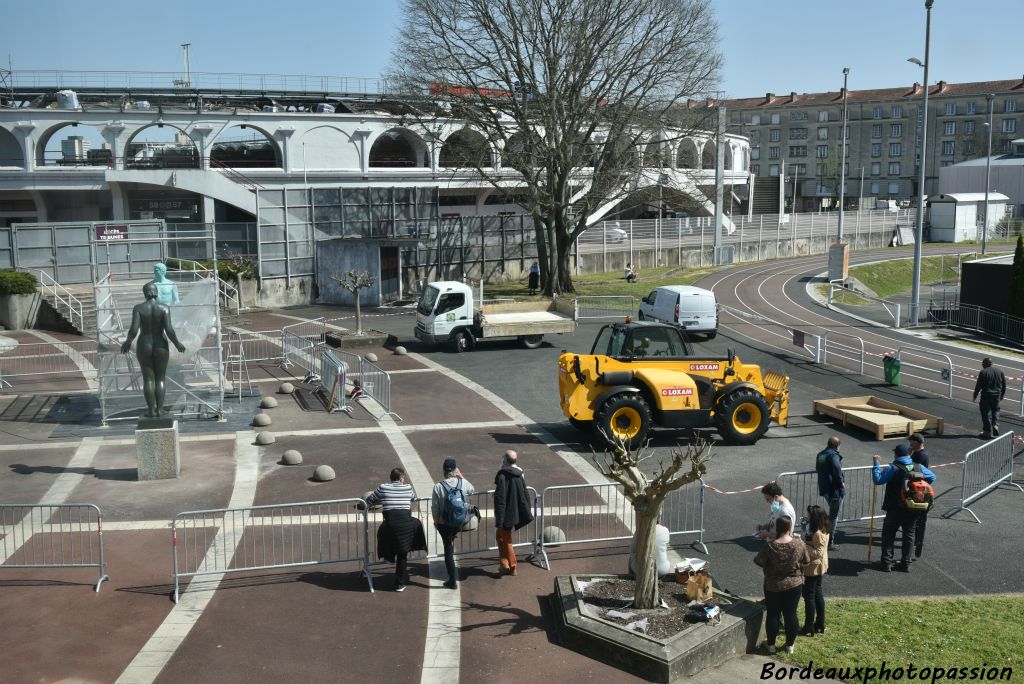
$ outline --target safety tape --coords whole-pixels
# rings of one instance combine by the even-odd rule
[[[413,314],[416,312],[411,310],[407,312],[403,312],[382,314],[362,314],[363,318],[381,317],[408,316]],[[357,317],[353,316],[348,316],[326,319],[325,323],[329,324],[336,321],[353,320]]]

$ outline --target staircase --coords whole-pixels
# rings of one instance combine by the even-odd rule
[[[752,200],[753,205],[752,214],[776,214],[780,213],[779,201],[781,177],[775,176],[758,176],[754,182],[754,195]]]
[[[49,287],[41,287],[41,297],[51,311],[50,321],[64,331],[78,333],[85,337],[96,337],[96,315],[95,296],[91,285],[87,284],[76,285]]]

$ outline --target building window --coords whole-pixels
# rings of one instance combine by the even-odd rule
[[[877,106],[873,108],[873,119],[881,119],[883,116],[883,108]]]
[[[796,121],[803,121],[807,120],[808,116],[807,111],[792,111],[791,114],[791,120]]]
[[[955,145],[954,141],[942,141],[942,155],[947,156],[951,156],[955,154]]]
[[[1017,110],[1016,101],[1008,99],[1004,101],[1004,112],[1016,112]]]
[[[944,111],[945,115],[956,115],[956,103],[946,103]]]
[[[879,193],[880,184],[877,182],[872,182],[870,186],[870,193],[874,195],[880,194]]]
[[[816,149],[816,158],[828,158],[829,147],[826,145],[818,145]]]
[[[770,129],[769,138],[770,142],[778,142],[780,139],[780,129]]]
[[[871,157],[881,157],[881,143],[873,143],[871,146]]]
[[[870,167],[870,171],[871,175],[875,176],[880,175],[880,162],[873,162]]]
[[[871,138],[881,138],[882,134],[882,126],[879,124],[875,124],[871,126]]]
[[[751,160],[760,160],[760,147],[752,147],[750,151],[751,153]]]
[[[1001,143],[1001,151],[1004,153],[1009,153],[1010,151],[1011,143],[1009,139],[1004,139]]]
[[[789,157],[807,157],[807,146],[789,146]]]
[[[900,182],[889,182],[888,185],[888,193],[891,195],[898,195],[900,192]]]
[[[818,111],[818,122],[829,122],[829,111]]]
[[[780,123],[780,114],[778,113],[772,113],[770,117],[770,122],[771,124],[776,125]]]
[[[769,147],[769,159],[776,160],[780,159],[780,147]]]
[[[1016,119],[1002,119],[1002,133],[1016,133]]]
[[[964,142],[964,155],[973,155],[975,152],[975,145],[973,141],[968,140]]]
[[[773,164],[769,166],[769,176],[774,177],[779,176],[779,164]]]
[[[830,189],[827,184],[820,182],[817,185],[817,195],[827,195],[831,194]]]
[[[901,162],[890,162],[888,166],[888,175],[894,175],[898,176],[901,172]]]
[[[750,166],[750,173],[756,176],[760,175],[759,172],[759,165],[755,164]]]
[[[973,135],[975,132],[975,123],[972,119],[964,122],[964,126],[963,133],[966,135]]]
[[[808,130],[807,128],[794,128],[790,130],[789,138],[792,140],[806,139]]]
[[[795,177],[806,176],[807,173],[806,168],[806,164],[801,163],[791,165]]]
[[[890,137],[902,137],[902,124],[890,124]]]
[[[817,130],[817,140],[828,140],[828,127],[819,127]]]
[[[753,143],[759,143],[761,136],[761,130],[755,130],[750,133],[750,141]]]
[[[943,125],[943,135],[951,136],[956,134],[956,121],[946,121]]]
[[[902,106],[894,105],[891,109],[891,118],[903,118],[903,110]]]
[[[966,114],[976,114],[976,103],[972,101],[967,103],[966,104]]]
[[[821,163],[816,163],[815,168],[815,176],[821,177],[825,175],[825,164]]]
[[[752,114],[751,117],[751,125],[760,125],[761,123],[761,118],[760,114]]]
[[[902,147],[901,143],[890,143],[889,150],[889,156],[893,157],[902,156]]]

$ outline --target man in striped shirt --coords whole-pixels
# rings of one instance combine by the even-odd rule
[[[390,482],[380,484],[365,500],[369,506],[382,505],[384,521],[378,530],[377,539],[378,557],[396,562],[395,591],[404,591],[410,581],[407,566],[407,554],[413,550],[426,550],[426,541],[421,522],[411,516],[411,504],[415,496],[412,486],[406,482],[404,469],[397,467],[390,472]]]

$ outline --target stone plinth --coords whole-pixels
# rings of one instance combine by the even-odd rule
[[[172,418],[141,418],[138,422],[135,435],[136,440],[138,480],[178,479],[180,471],[180,451],[177,421]]]

